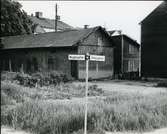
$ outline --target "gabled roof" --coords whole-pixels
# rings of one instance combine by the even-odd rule
[[[163,1],[160,5],[151,12],[147,17],[142,20],[139,24],[141,24],[148,20],[150,18],[154,16],[155,15],[160,17],[165,16],[167,16],[167,1]]]
[[[30,16],[30,19],[34,22],[32,23],[37,24],[44,28],[53,29],[55,29],[55,20],[53,19],[43,18],[39,18],[35,16]],[[73,27],[59,20],[57,23],[57,29],[62,30],[71,29],[75,29]]]
[[[138,47],[140,47],[140,44],[138,42],[127,35],[125,34],[123,34],[123,36],[124,38],[133,43],[131,44],[134,45]],[[118,35],[114,36],[111,36],[111,37],[115,43],[116,44],[117,44],[114,39],[116,38],[120,38],[122,35]]]
[[[99,29],[105,30],[101,27],[99,26],[97,27],[92,28],[77,30],[70,30],[66,31],[54,32],[38,34],[14,36],[2,37],[2,42],[4,46],[3,49],[10,49],[27,48],[35,48],[52,47],[65,47],[77,45],[77,43],[81,42],[86,38],[92,33]]]

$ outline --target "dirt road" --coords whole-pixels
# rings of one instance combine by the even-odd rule
[[[163,128],[161,129],[156,130],[149,132],[106,132],[106,134],[167,134],[167,128]]]
[[[10,127],[5,126],[1,126],[1,134],[31,134],[33,133],[26,132],[22,130],[16,130]]]
[[[108,81],[101,81],[93,82],[89,82],[89,85],[93,85],[94,84],[98,86],[98,87],[104,89],[102,90],[111,91],[117,91],[121,92],[120,91],[124,93],[125,92],[131,93],[135,92],[139,93],[144,94],[146,95],[151,93],[154,94],[161,92],[161,93],[163,92],[167,92],[167,88],[155,87],[156,83],[150,82],[133,81],[119,80],[112,80]],[[82,82],[74,82],[74,84],[79,85],[79,84],[83,85],[86,83]]]
[[[136,132],[130,133],[132,132],[106,132],[106,134],[167,134],[167,128],[161,128],[163,129],[159,129],[151,132],[146,132],[142,133]],[[1,134],[33,134],[28,132],[27,132],[20,130],[16,130],[12,128],[5,126],[1,126]]]

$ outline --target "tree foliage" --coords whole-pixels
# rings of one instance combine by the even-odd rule
[[[33,30],[33,23],[30,19],[25,11],[21,9],[22,5],[19,3],[15,1],[9,0],[1,0],[1,36],[10,36],[26,34],[31,34]]]

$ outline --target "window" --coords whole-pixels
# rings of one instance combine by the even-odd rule
[[[129,45],[129,53],[132,54],[136,51],[135,50],[134,45],[133,47],[130,43]]]
[[[51,70],[54,68],[54,63],[53,58],[49,58],[48,61],[48,69]]]
[[[133,60],[129,60],[128,63],[128,72],[130,72],[134,71],[135,67],[135,61]]]
[[[33,66],[32,70],[33,72],[38,71],[38,63],[36,58],[34,57],[32,60],[32,68]]]
[[[98,37],[98,46],[102,46],[102,38],[100,37]]]

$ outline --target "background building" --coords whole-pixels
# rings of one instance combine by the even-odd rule
[[[128,36],[124,34],[120,34],[116,35],[113,34],[117,31],[109,31],[110,34],[115,45],[114,52],[114,70],[115,76],[120,76],[124,78],[135,78],[139,77],[140,65],[140,45],[134,40]]]
[[[142,76],[145,77],[163,77],[167,78],[167,1],[164,1],[152,12],[141,22],[141,66]]]
[[[35,34],[49,32],[54,32],[55,30],[55,20],[53,19],[44,18],[42,12],[35,12],[35,16],[33,15],[30,16],[30,17],[32,21],[35,25],[35,29],[34,32]],[[74,29],[73,27],[61,21],[60,20],[60,16],[58,16],[57,27],[57,31],[61,31]]]

